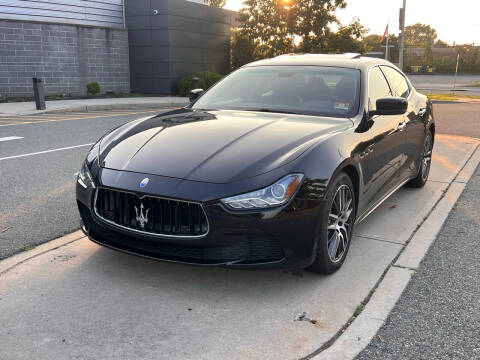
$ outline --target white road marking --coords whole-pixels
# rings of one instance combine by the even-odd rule
[[[31,153],[24,154],[6,157],[0,158],[0,161],[5,160],[20,158],[32,156],[37,155],[54,152],[66,150],[89,146],[91,146],[95,143],[87,143],[89,144],[85,144],[67,147],[60,148]]]
[[[9,136],[11,137],[6,137],[0,138],[0,142],[8,141],[12,140],[23,139],[23,137],[13,136]]]

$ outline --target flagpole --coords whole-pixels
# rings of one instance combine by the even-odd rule
[[[389,56],[389,34],[388,32],[389,24],[387,24],[387,29],[386,34],[387,32],[386,43],[385,60],[387,60],[388,62]]]

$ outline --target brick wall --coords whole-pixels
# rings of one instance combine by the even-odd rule
[[[66,25],[31,23],[29,22],[0,20],[0,95],[8,97],[27,96],[33,96],[32,83],[32,77],[36,75],[44,79],[45,90],[47,95],[56,94],[85,94],[87,82],[98,81],[102,91],[129,92],[130,88],[128,34],[126,30]]]

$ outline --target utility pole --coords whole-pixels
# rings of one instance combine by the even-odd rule
[[[406,0],[403,0],[403,8],[400,9],[399,24],[400,32],[401,30],[400,37],[400,41],[399,62],[399,66],[401,70],[403,70],[404,64],[404,56],[405,36],[405,24],[406,4]]]

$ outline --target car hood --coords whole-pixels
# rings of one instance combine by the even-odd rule
[[[187,109],[181,109],[169,113],[134,121],[121,126],[104,137],[100,144],[99,164],[105,168],[150,174],[211,183],[226,183],[244,179],[262,174],[284,165],[296,159],[310,147],[333,133],[344,130],[352,126],[351,120],[327,118],[312,116],[230,110],[214,111],[203,111]]]

